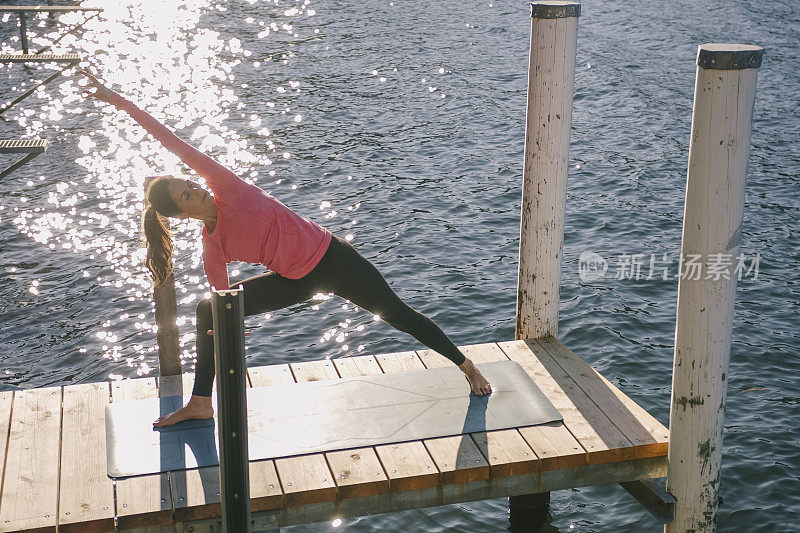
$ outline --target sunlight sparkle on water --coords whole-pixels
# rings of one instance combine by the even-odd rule
[[[86,22],[84,13],[67,13],[58,17],[63,26],[83,24],[83,31],[64,36],[51,52],[68,53],[78,49],[92,59],[92,68],[108,85],[160,120],[182,137],[250,182],[269,187],[280,199],[280,187],[295,191],[299,186],[277,173],[294,159],[277,120],[281,109],[293,123],[306,123],[310,118],[298,112],[306,81],[291,75],[257,88],[281,99],[254,110],[247,107],[243,93],[257,87],[254,78],[240,79],[243,66],[281,68],[295,58],[294,50],[262,56],[248,49],[255,38],[268,40],[281,32],[289,42],[312,35],[319,40],[321,31],[301,22],[318,14],[308,0],[291,7],[261,3],[264,8],[242,20],[254,33],[233,37],[202,22],[205,15],[224,8],[211,0],[164,0],[155,11],[150,0],[125,0],[103,3],[103,15]],[[26,137],[68,138],[80,153],[76,163],[83,171],[73,175],[39,177],[45,191],[38,197],[17,196],[15,206],[3,205],[18,231],[37,245],[85,256],[93,267],[80,267],[76,272],[130,304],[130,312],[118,313],[105,325],[88,333],[98,345],[83,352],[127,364],[138,375],[150,374],[157,359],[151,282],[143,266],[145,249],[140,247],[140,215],[143,208],[143,186],[146,176],[163,175],[197,177],[175,156],[166,150],[127,116],[105,104],[85,99],[73,70],[67,70],[64,76],[36,94],[40,104],[14,108],[5,116],[19,126]],[[203,274],[199,223],[173,219],[178,319],[182,363],[191,365],[194,354],[194,308],[199,298],[210,298]],[[32,48],[49,45],[58,33],[30,21],[29,38]],[[329,218],[337,216],[329,201],[320,205]],[[36,297],[44,290],[37,283],[28,286],[28,293]],[[244,121],[231,124],[243,112]],[[108,377],[123,378],[117,371]],[[76,120],[83,128],[75,130]]]

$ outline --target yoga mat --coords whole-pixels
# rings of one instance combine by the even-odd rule
[[[480,397],[472,394],[463,373],[455,366],[425,370],[251,388],[247,389],[249,459],[254,460],[282,457],[532,425],[562,420],[561,416],[517,362],[502,361],[476,365],[492,384],[493,394]],[[110,403],[106,408],[108,476],[123,477],[218,464],[217,424],[215,419],[185,421],[169,427],[156,429],[152,427],[153,420],[178,408],[189,397],[174,396],[170,397]]]

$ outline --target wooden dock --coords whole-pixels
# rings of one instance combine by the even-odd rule
[[[463,351],[476,363],[510,359],[520,364],[561,413],[565,422],[345,450],[250,463],[251,503],[256,530],[296,524],[570,488],[665,477],[669,430],[553,337],[529,341],[514,341],[464,346]],[[111,402],[190,393],[193,375],[147,378],[0,393],[0,452],[4,458],[0,494],[0,531],[114,531],[141,528],[156,531],[182,523],[197,531],[214,523],[221,513],[218,466],[183,470],[111,481],[106,475],[105,406]],[[451,363],[437,353],[430,350],[248,368],[250,387],[440,367]]]

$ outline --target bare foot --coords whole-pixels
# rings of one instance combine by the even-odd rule
[[[196,396],[192,396],[189,402],[184,406],[169,415],[163,416],[153,422],[153,427],[160,427],[169,426],[188,419],[208,419],[213,417],[214,411],[210,397]]]
[[[467,359],[459,367],[465,375],[470,384],[472,392],[478,396],[482,396],[487,394],[491,394],[492,391],[490,383],[474,365],[471,360]]]

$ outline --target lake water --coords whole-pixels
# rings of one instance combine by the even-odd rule
[[[403,298],[438,322],[458,344],[513,339],[530,17],[527,2],[284,1],[123,0],[103,3],[106,13],[58,44],[56,51],[81,53],[108,83],[177,130],[179,134],[303,214],[345,237],[377,265]],[[767,47],[756,96],[741,250],[752,268],[738,286],[725,431],[719,531],[791,531],[800,525],[800,450],[797,429],[800,415],[798,201],[799,184],[800,16],[793,1],[631,2],[583,1],[579,29],[560,312],[560,339],[664,423],[668,423],[680,242],[697,44],[708,42],[743,42]],[[149,282],[143,268],[138,225],[144,176],[183,172],[177,161],[124,115],[81,98],[74,77],[62,78],[6,113],[0,127],[1,138],[40,137],[50,140],[48,152],[0,182],[0,388],[15,389],[158,375]],[[248,321],[248,366],[420,348],[414,341],[339,299],[321,299]],[[656,531],[661,526],[617,485],[553,492],[551,531]],[[507,500],[492,500],[292,528],[296,531],[503,531],[507,526]],[[178,224],[176,265],[182,350],[186,369],[193,368],[194,306],[207,290],[201,266],[198,223]],[[37,67],[14,65],[0,69],[0,85],[7,94],[42,76]],[[608,260],[609,270],[601,281],[581,282],[577,258],[591,251]],[[56,26],[29,20],[32,47],[49,42]],[[20,49],[13,19],[0,26],[3,52]],[[641,254],[645,265],[638,280],[619,269],[626,256]],[[230,265],[232,281],[263,270],[256,266]],[[651,257],[669,272],[646,280]],[[60,20],[75,24],[86,16],[71,13]]]

